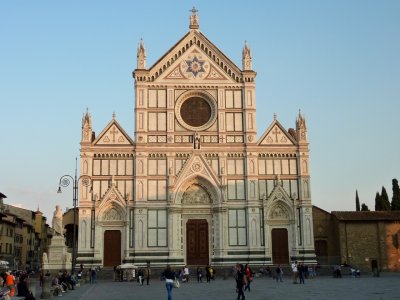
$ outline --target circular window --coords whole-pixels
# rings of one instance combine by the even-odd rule
[[[179,98],[176,105],[175,110],[176,115],[179,122],[185,128],[190,130],[197,131],[206,129],[212,125],[216,118],[216,106],[215,102],[209,94],[203,92],[199,92],[194,92],[186,93]]]
[[[209,120],[211,116],[211,108],[207,101],[200,97],[191,97],[183,102],[180,110],[180,114],[184,122],[189,125],[195,127],[199,127],[205,125]]]

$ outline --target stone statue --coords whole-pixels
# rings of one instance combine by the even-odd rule
[[[195,133],[194,138],[194,149],[200,149],[200,138],[198,134],[199,133]]]
[[[43,265],[44,264],[48,263],[48,259],[47,254],[46,252],[43,252],[42,261]]]
[[[55,232],[55,234],[60,236],[63,235],[63,229],[62,220],[63,214],[59,205],[56,205],[56,209],[54,212],[52,222],[52,226]]]

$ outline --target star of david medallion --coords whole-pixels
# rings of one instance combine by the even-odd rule
[[[186,60],[183,61],[181,65],[182,71],[189,77],[194,79],[197,78],[203,78],[206,73],[208,73],[209,67],[209,63],[205,60],[203,60],[201,56],[193,55],[189,55]]]

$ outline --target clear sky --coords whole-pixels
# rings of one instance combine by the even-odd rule
[[[259,137],[273,120],[273,113],[277,113],[278,119],[286,128],[294,127],[299,108],[306,115],[311,153],[312,198],[314,204],[328,211],[355,209],[355,190],[359,191],[360,201],[373,209],[375,194],[384,184],[391,199],[391,179],[400,177],[400,56],[400,1],[339,1],[198,1],[31,1],[5,0],[0,2],[0,100],[1,122],[0,157],[0,191],[7,196],[6,203],[44,212],[50,222],[56,203],[64,209],[72,206],[72,187],[65,189],[62,195],[56,193],[61,175],[74,173],[75,157],[79,155],[82,115],[88,106],[92,116],[94,130],[99,134],[115,113],[119,122],[133,138],[134,110],[134,91],[131,73],[136,67],[136,49],[141,37],[145,41],[147,53],[147,67],[151,65],[182,37],[188,30],[190,10],[194,5],[199,11],[200,30],[241,68],[241,49],[246,39],[252,51],[253,68],[257,73],[257,128]]]

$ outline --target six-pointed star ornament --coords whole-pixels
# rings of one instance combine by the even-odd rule
[[[194,58],[191,60],[186,60],[186,63],[188,67],[186,71],[187,72],[191,72],[195,78],[196,76],[197,78],[197,74],[203,72],[205,72],[204,66],[205,62],[205,60],[199,60],[195,55]]]

